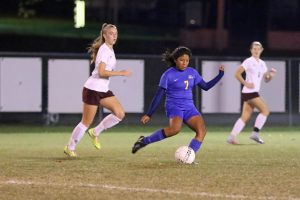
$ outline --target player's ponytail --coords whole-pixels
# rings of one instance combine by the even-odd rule
[[[105,44],[105,39],[103,35],[107,29],[112,27],[115,28],[116,28],[116,26],[112,24],[110,24],[104,23],[102,26],[99,36],[94,40],[90,47],[88,47],[88,52],[91,56],[91,59],[93,63],[96,59],[97,53],[100,47],[104,42]]]
[[[166,50],[162,55],[162,61],[166,62],[167,66],[175,66],[176,64],[173,57],[172,53],[168,50]]]
[[[103,35],[104,31],[104,29],[109,25],[107,23],[103,23],[100,33],[100,34],[99,38],[101,35],[100,42],[100,47],[105,41],[105,39]]]
[[[190,49],[186,47],[182,46],[175,48],[172,53],[168,50],[163,53],[162,56],[162,61],[166,62],[169,67],[171,66],[175,67],[176,66],[175,59],[176,61],[178,57],[182,57],[181,56],[186,54],[187,55],[191,58],[192,54]]]

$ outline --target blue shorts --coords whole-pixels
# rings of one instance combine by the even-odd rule
[[[183,119],[184,122],[186,123],[191,117],[196,116],[201,116],[200,112],[199,112],[195,106],[190,107],[188,110],[184,109],[181,108],[175,105],[166,105],[166,114],[169,119],[177,116]]]

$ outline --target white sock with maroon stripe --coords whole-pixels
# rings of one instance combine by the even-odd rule
[[[80,122],[73,130],[71,137],[68,144],[68,149],[71,150],[75,150],[76,145],[77,145],[82,138],[84,134],[87,129],[87,128],[84,124]]]
[[[120,122],[122,120],[120,119],[113,114],[110,114],[104,118],[94,129],[94,134],[97,136],[103,131],[114,126]]]
[[[245,123],[240,117],[236,122],[230,134],[230,138],[231,136],[233,139],[241,132],[245,125]]]

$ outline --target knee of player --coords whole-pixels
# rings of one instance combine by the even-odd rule
[[[124,111],[120,111],[116,113],[115,112],[116,117],[117,117],[121,120],[123,120],[125,116],[125,112]]]

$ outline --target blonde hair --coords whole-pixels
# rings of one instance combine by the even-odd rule
[[[262,50],[264,49],[262,45],[259,41],[253,41],[250,46],[250,49],[252,49],[254,45],[260,46]]]
[[[111,24],[104,23],[102,26],[99,36],[94,40],[90,47],[88,47],[88,53],[90,54],[92,62],[94,62],[96,58],[98,50],[99,50],[100,46],[104,43],[105,43],[105,39],[103,35],[107,30],[107,29],[112,28],[118,29],[117,28],[115,25]]]

